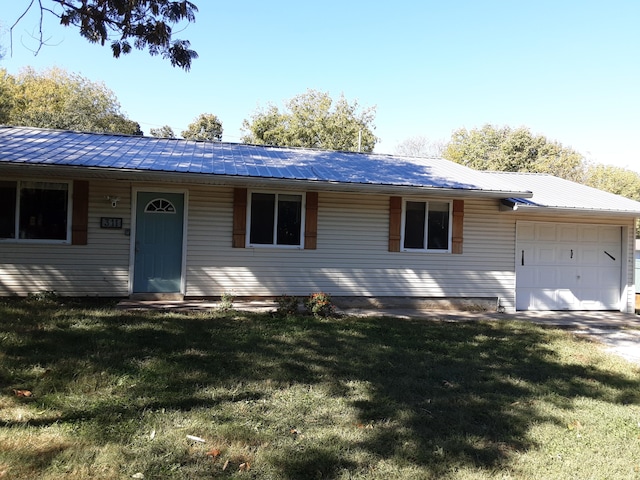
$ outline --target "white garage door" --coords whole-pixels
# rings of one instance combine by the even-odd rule
[[[622,231],[621,227],[602,225],[563,224],[535,222],[517,222],[516,260],[516,310],[618,310],[621,296],[621,253]]]

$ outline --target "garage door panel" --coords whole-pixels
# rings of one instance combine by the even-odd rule
[[[597,225],[562,224],[527,222],[519,222],[517,229],[516,288],[516,308],[522,310],[595,310],[618,309],[621,295],[621,227]]]
[[[619,227],[605,227],[600,229],[599,233],[600,235],[599,241],[602,243],[608,243],[615,244],[619,245],[621,240],[621,233]]]
[[[600,230],[598,226],[580,226],[580,241],[584,243],[585,242],[591,242],[598,243],[600,235]]]
[[[574,268],[564,268],[556,267],[557,275],[559,278],[558,282],[555,286],[559,288],[569,288],[575,285],[580,282],[580,277]]]
[[[555,225],[547,225],[539,224],[535,229],[536,233],[535,240],[543,242],[546,241],[556,241],[557,230]]]
[[[557,229],[558,231],[557,238],[559,241],[574,242],[579,240],[579,230],[578,225],[558,225]]]
[[[546,247],[538,247],[534,256],[534,261],[539,264],[551,263],[555,263],[557,259],[556,255],[557,251],[554,247],[544,248]]]
[[[602,259],[604,255],[602,251],[596,246],[587,245],[589,246],[583,246],[578,252],[577,258],[578,264],[585,265],[598,265]]]

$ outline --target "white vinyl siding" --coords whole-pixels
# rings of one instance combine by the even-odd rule
[[[187,296],[215,296],[228,292],[241,296],[307,295],[317,291],[324,291],[334,296],[496,297],[507,311],[515,311],[515,256],[516,222],[523,215],[513,212],[499,212],[498,200],[465,199],[464,218],[464,253],[460,255],[445,255],[420,252],[388,252],[389,197],[382,195],[319,193],[317,250],[287,250],[231,247],[232,227],[232,189],[198,187],[191,189],[188,256],[187,261]],[[593,217],[572,217],[562,218],[563,222],[593,223]],[[552,220],[550,216],[537,216],[538,220]],[[619,224],[620,220],[609,219],[608,223]],[[632,220],[626,225],[632,229]]]
[[[187,296],[215,296],[226,292],[250,296],[306,295],[316,291],[325,291],[335,296],[354,296],[489,297],[513,295],[513,262],[504,256],[505,250],[512,249],[514,224],[496,227],[497,203],[493,201],[465,201],[465,242],[463,255],[448,255],[414,252],[388,253],[389,196],[327,193],[320,193],[318,212],[318,250],[231,249],[232,189],[210,189],[200,187],[191,190],[188,256]],[[490,242],[477,237],[474,232],[485,230],[492,236]]]
[[[129,237],[124,234],[126,228],[130,228],[129,184],[93,180],[89,186],[89,202],[88,245],[20,243],[1,242],[0,247],[0,254],[2,258],[0,265],[0,295],[23,295],[48,290],[55,290],[61,296],[124,296],[128,294]],[[100,217],[116,217],[123,218],[123,229],[100,229]],[[108,195],[119,196],[121,200],[115,210],[105,198]]]
[[[540,215],[517,212],[499,212],[499,200],[464,198],[464,252],[458,255],[426,252],[389,252],[389,196],[351,193],[319,192],[317,249],[233,248],[233,191],[231,187],[189,185],[185,278],[186,286],[185,295],[195,297],[218,296],[226,292],[241,296],[307,295],[313,292],[324,291],[334,296],[467,297],[498,297],[501,305],[508,311],[515,311],[515,262],[516,222],[520,220],[619,225],[627,239],[623,249],[623,310],[626,298],[626,311],[633,311],[633,219],[590,215]],[[124,233],[131,228],[131,192],[133,187],[148,190],[162,188],[162,184],[151,184],[90,180],[88,245],[56,245],[1,243],[0,295],[23,295],[44,290],[55,290],[61,295],[127,296],[129,292],[130,237]],[[100,229],[100,217],[118,217],[123,219],[123,229]],[[117,196],[121,199],[116,208],[112,208],[106,196]],[[437,198],[436,201],[449,201],[455,198]]]

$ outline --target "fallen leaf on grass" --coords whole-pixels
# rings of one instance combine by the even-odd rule
[[[13,389],[14,395],[17,397],[30,397],[33,395],[31,391],[30,390],[18,389]]]
[[[188,435],[185,437],[189,440],[200,443],[206,443],[206,440],[200,437],[199,437],[192,435]]]
[[[249,471],[251,466],[249,462],[245,462],[239,465],[239,471]]]
[[[370,423],[368,424],[359,423],[355,426],[359,429],[372,429],[374,428],[373,424]]]
[[[224,464],[222,468],[222,469],[224,472],[227,468],[229,464],[229,460],[227,460]]]
[[[207,456],[211,456],[214,459],[216,459],[221,453],[220,449],[214,448],[207,452],[206,453]]]
[[[567,428],[570,430],[578,430],[582,428],[582,426],[580,422],[579,421],[575,421],[569,424],[568,424]]]

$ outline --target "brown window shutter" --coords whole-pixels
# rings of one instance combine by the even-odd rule
[[[247,188],[234,188],[233,219],[233,229],[232,244],[233,248],[244,248],[246,241],[246,231],[247,199]]]
[[[71,236],[72,244],[75,245],[86,245],[88,242],[88,212],[89,190],[89,182],[77,180],[73,182],[73,203]]]
[[[394,196],[390,197],[389,208],[389,252],[400,252],[401,227],[402,203],[402,198]]]
[[[306,197],[305,229],[304,237],[305,239],[304,249],[316,250],[317,246],[317,231],[318,209],[318,192],[307,192]]]
[[[453,200],[453,214],[452,237],[452,254],[463,254],[463,234],[464,212],[464,200]]]

